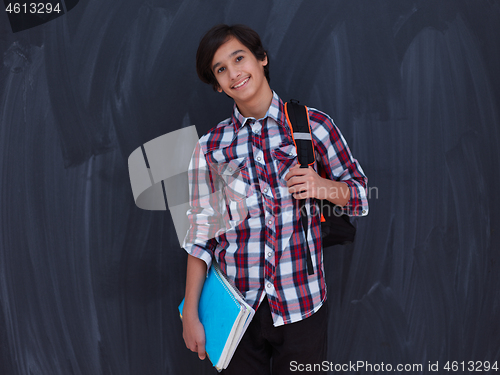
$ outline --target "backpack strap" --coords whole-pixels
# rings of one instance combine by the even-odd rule
[[[291,130],[292,138],[296,148],[298,160],[301,168],[308,168],[308,166],[314,164],[314,147],[312,139],[307,106],[299,105],[297,100],[292,100],[289,102],[285,103],[285,112],[286,118]],[[308,239],[308,217],[305,205],[306,199],[301,199],[299,202],[299,209],[301,216],[301,221],[305,236],[306,256],[307,270],[309,275],[315,274],[312,264],[312,258],[307,239]]]
[[[292,138],[297,150],[298,161],[302,167],[307,167],[309,165],[313,165],[315,161],[314,155],[314,146],[312,139],[307,106],[299,105],[297,101],[292,99],[290,102],[285,103],[285,112],[286,118],[291,130]]]

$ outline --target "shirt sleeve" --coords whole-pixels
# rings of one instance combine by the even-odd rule
[[[366,192],[368,179],[358,161],[353,157],[345,139],[338,128],[329,116],[317,110],[311,109],[309,115],[311,120],[310,124],[321,165],[330,179],[345,183],[349,187],[350,193],[350,198],[347,204],[343,207],[344,213],[350,216],[366,216],[369,210],[367,196]]]
[[[189,254],[204,261],[207,265],[207,270],[210,268],[214,251],[217,245],[216,236],[225,229],[224,215],[221,214],[222,195],[220,190],[217,190],[217,181],[214,180],[214,175],[210,169],[199,141],[195,149],[192,156],[188,171],[188,175],[190,208],[187,212],[189,227],[182,246]]]

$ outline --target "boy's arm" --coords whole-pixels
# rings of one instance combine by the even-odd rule
[[[185,298],[182,317],[183,329],[183,337],[187,347],[192,351],[197,352],[200,359],[205,359],[205,334],[203,326],[199,319],[198,312],[198,306],[201,292],[206,276],[207,270],[207,266],[204,260],[188,255],[186,284]]]
[[[195,149],[188,170],[188,174],[190,201],[190,208],[187,214],[190,226],[182,246],[188,253],[185,297],[182,316],[183,332],[183,338],[188,349],[198,353],[199,358],[203,360],[206,356],[205,347],[205,331],[198,315],[198,308],[201,292],[204,284],[208,269],[211,265],[213,253],[216,243],[214,236],[220,228],[219,202],[217,193],[212,183],[212,176],[199,141]]]
[[[364,216],[368,214],[367,183],[367,178],[358,162],[352,155],[350,149],[340,131],[329,116],[317,110],[311,109],[310,114],[311,121],[313,139],[315,142],[315,146],[321,159],[321,166],[325,171],[328,178],[331,182],[327,182],[322,192],[326,192],[326,199],[339,205],[344,206],[344,213],[350,216]]]
[[[315,198],[320,199],[326,199],[335,204],[345,208],[346,213],[350,216],[363,216],[368,214],[368,203],[366,193],[367,179],[358,161],[354,159],[344,138],[329,116],[311,108],[308,115],[316,121],[311,122],[312,135],[316,140],[315,144],[320,152],[321,164],[329,178],[325,179],[318,175],[312,167],[301,168],[297,165],[291,168],[285,177],[289,191],[295,199]]]
[[[205,349],[205,331],[198,315],[198,306],[201,293],[207,274],[207,270],[211,267],[212,259],[217,243],[215,238],[224,227],[224,218],[221,214],[221,207],[223,203],[221,191],[217,190],[212,174],[202,149],[200,140],[195,149],[188,171],[190,202],[191,207],[187,214],[190,225],[182,247],[188,252],[186,287],[183,311],[183,337],[186,345],[190,350],[198,353],[199,358],[203,360],[206,356]]]

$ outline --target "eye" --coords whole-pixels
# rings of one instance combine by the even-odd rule
[[[225,69],[226,68],[222,67],[218,69],[217,72],[218,73],[220,73],[224,71]]]
[[[240,61],[245,57],[243,56],[238,56],[236,59],[236,61]]]

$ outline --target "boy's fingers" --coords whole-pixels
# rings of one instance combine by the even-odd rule
[[[303,172],[298,164],[297,164],[293,166],[289,169],[289,172],[284,176],[285,180],[287,180],[295,175],[302,174]]]
[[[198,355],[200,359],[200,360],[204,360],[206,355],[205,349],[205,345],[203,344],[198,344],[197,349],[198,347]]]
[[[299,170],[290,170],[285,177],[285,181],[287,181],[294,177],[298,176],[298,177],[306,175],[305,174],[303,169],[301,172],[300,168]]]
[[[305,188],[304,184],[306,184],[306,181],[300,177],[303,177],[301,176],[293,176],[295,177],[292,181],[291,179],[287,181],[287,187],[290,188],[292,187],[302,189],[300,188]],[[299,185],[301,186],[298,186]]]

